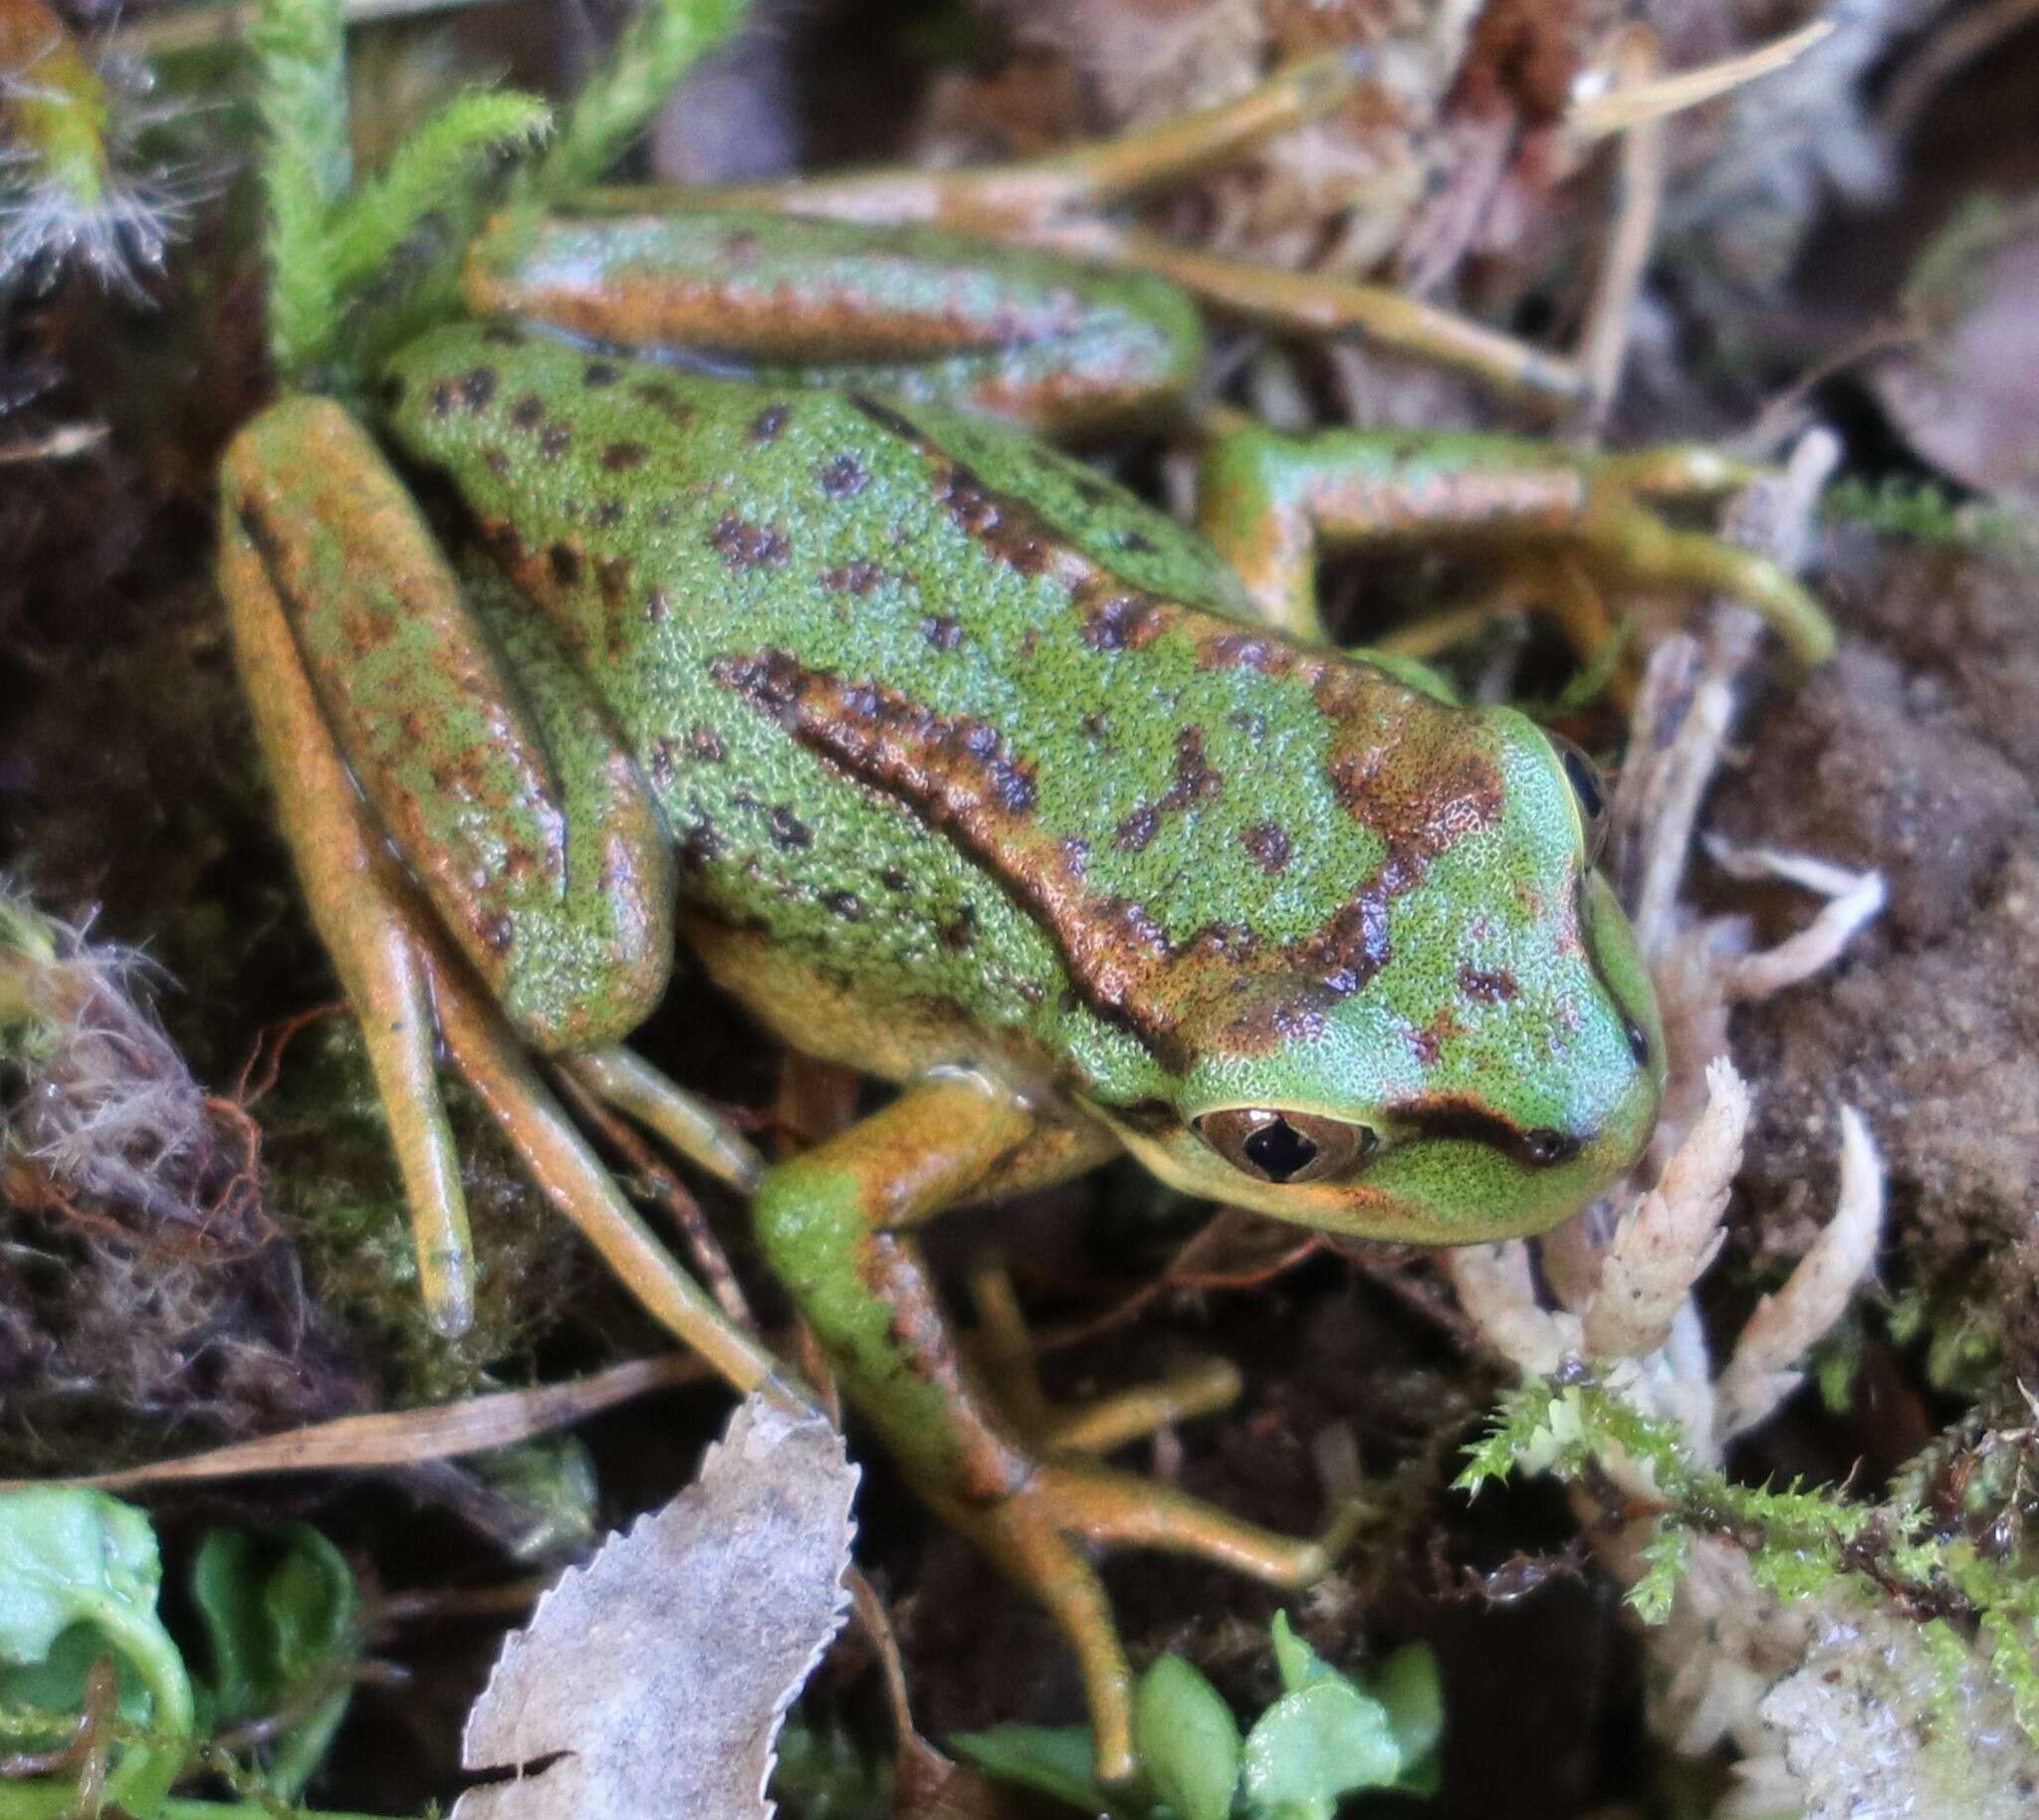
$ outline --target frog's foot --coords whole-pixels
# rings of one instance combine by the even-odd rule
[[[1599,655],[1613,629],[1591,590],[1637,588],[1735,598],[1761,614],[1806,662],[1818,663],[1833,653],[1835,630],[1818,602],[1775,562],[1713,536],[1675,527],[1658,514],[1657,504],[1716,497],[1747,481],[1755,472],[1700,448],[1668,448],[1612,457],[1574,456],[1537,442],[1494,435],[1328,431],[1297,437],[1250,427],[1226,434],[1208,449],[1200,476],[1199,523],[1230,562],[1268,620],[1303,638],[1321,638],[1315,583],[1316,559],[1326,550],[1412,547],[1430,543],[1497,553],[1520,579],[1542,585],[1499,590],[1495,604],[1519,597],[1551,603],[1588,663]]]
[[[989,1258],[973,1269],[969,1289],[979,1325],[971,1351],[984,1379],[997,1385],[1002,1412],[1034,1452],[1044,1455],[1071,1454],[1100,1456],[1175,1424],[1223,1411],[1236,1402],[1243,1388],[1239,1370],[1228,1360],[1211,1356],[1196,1357],[1157,1382],[1067,1405],[1051,1404],[1040,1386],[1036,1351],[1004,1264]]]
[[[1329,1573],[1372,1513],[1372,1505],[1358,1495],[1345,1499],[1326,1528],[1314,1539],[1284,1535],[1250,1523],[1171,1487],[1089,1463],[1059,1463],[1041,1466],[1024,1484],[989,1508],[943,1504],[944,1514],[1050,1610],[1077,1654],[1092,1719],[1097,1774],[1107,1783],[1128,1778],[1136,1767],[1131,1735],[1132,1679],[1107,1598],[1089,1557],[1100,1547],[1150,1547],[1204,1559],[1287,1590],[1304,1588]]]

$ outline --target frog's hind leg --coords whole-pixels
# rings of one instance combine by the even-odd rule
[[[632,835],[655,833],[613,763],[574,781],[570,759],[596,732],[566,684],[540,682],[541,700],[529,705],[497,668],[489,641],[475,628],[446,622],[458,610],[457,586],[365,436],[335,405],[295,399],[260,418],[234,443],[223,468],[221,582],[279,812],[318,928],[362,1025],[370,1063],[390,1123],[430,1317],[441,1331],[457,1333],[470,1323],[474,1259],[456,1156],[436,1078],[435,1039],[443,1033],[456,1061],[546,1192],[589,1239],[651,1311],[746,1391],[766,1381],[776,1366],[763,1344],[731,1322],[658,1245],[524,1058],[529,1032],[515,1030],[494,1002],[505,996],[526,1001],[544,1034],[547,986],[573,985],[582,969],[644,945],[672,941],[658,870],[663,858],[633,846]],[[610,914],[643,920],[622,929],[601,914],[583,928],[551,913],[541,880],[512,880],[524,894],[475,904],[473,875],[453,881],[451,921],[427,903],[392,855],[386,829],[428,882],[444,856],[414,839],[427,807],[416,793],[420,777],[444,792],[443,810],[477,812],[483,762],[471,750],[427,740],[415,717],[429,709],[504,739],[551,738],[543,753],[547,787],[595,813],[592,837],[573,835],[558,802],[541,796],[522,804],[551,848],[530,863],[592,866],[621,888]],[[404,628],[381,629],[400,610],[424,619],[453,705],[404,695],[419,652],[403,647],[384,666],[374,661],[383,642],[402,645]],[[665,958],[639,959],[604,1004],[611,1016],[664,977]],[[657,1102],[657,1089],[602,1050],[592,1064],[617,1095]],[[377,707],[420,752],[421,773],[362,728]],[[339,676],[320,673],[336,639],[365,660]],[[469,842],[503,857],[501,823],[467,826]],[[649,868],[649,885],[629,877],[633,865]]]
[[[889,232],[844,222],[764,213],[695,211],[674,214],[507,219],[481,238],[470,253],[463,280],[470,305],[481,314],[544,327],[655,359],[700,365],[774,386],[829,386],[915,404],[953,404],[1058,436],[1081,437],[1157,414],[1183,392],[1200,370],[1204,342],[1198,313],[1177,288],[1144,274],[1096,271],[1047,253],[925,230]]]
[[[765,1342],[738,1326],[680,1266],[629,1203],[532,1066],[524,1043],[486,997],[476,991],[452,957],[444,956],[432,970],[438,1021],[452,1058],[556,1207],[567,1217],[641,1305],[744,1395],[768,1386],[788,1405],[811,1407],[806,1393],[788,1379]]]
[[[223,514],[240,591],[267,601],[309,682],[310,704],[455,944],[520,1030],[548,1051],[595,1047],[628,1033],[664,996],[674,949],[675,862],[652,793],[548,621],[515,599],[502,576],[455,577],[405,489],[351,416],[330,401],[300,396],[273,407],[240,432],[223,462]]]
[[[432,1325],[447,1335],[465,1331],[473,1316],[474,1256],[456,1147],[437,1087],[431,977],[404,906],[413,895],[394,867],[328,732],[272,584],[251,539],[230,511],[223,526],[220,580],[232,614],[236,652],[282,822],[316,926],[358,1019],[368,1060],[385,1113],[411,1220],[421,1290]]]
[[[1199,490],[1199,525],[1226,557],[1267,618],[1301,637],[1321,639],[1315,580],[1316,559],[1326,550],[1444,544],[1570,564],[1596,583],[1729,596],[1755,609],[1807,662],[1822,662],[1833,649],[1834,627],[1813,597],[1775,562],[1713,536],[1675,528],[1652,511],[1651,502],[1717,496],[1752,474],[1702,449],[1664,449],[1611,457],[1571,456],[1540,443],[1501,436],[1326,430],[1302,437],[1245,427],[1215,440],[1203,459]],[[1591,614],[1567,611],[1570,626],[1597,637]]]

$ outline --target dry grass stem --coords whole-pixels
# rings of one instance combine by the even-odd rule
[[[429,1408],[346,1417],[193,1455],[67,1480],[0,1480],[0,1492],[19,1490],[32,1483],[60,1482],[109,1489],[269,1474],[398,1468],[504,1448],[556,1431],[645,1394],[705,1380],[709,1369],[690,1357],[667,1357],[626,1362],[575,1382],[493,1394]]]

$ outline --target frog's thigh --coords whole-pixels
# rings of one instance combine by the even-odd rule
[[[658,1002],[669,976],[673,944],[674,861],[652,796],[547,624],[491,577],[462,588],[401,485],[353,419],[326,400],[295,398],[275,407],[240,433],[225,459],[224,510],[249,567],[279,605],[326,721],[355,779],[453,939],[528,1038],[554,1050],[593,1046],[626,1033]]]
[[[1326,430],[1298,437],[1249,427],[1217,438],[1206,453],[1199,476],[1199,523],[1269,618],[1300,636],[1321,639],[1315,584],[1315,564],[1323,550],[1481,537],[1549,551],[1572,552],[1612,584],[1723,593],[1754,607],[1806,658],[1816,662],[1831,651],[1833,630],[1817,603],[1775,563],[1716,538],[1667,527],[1641,501],[1712,491],[1732,477],[1701,451],[1667,450],[1617,458],[1575,457],[1541,442],[1496,435]]]
[[[969,407],[1056,433],[1079,434],[1149,411],[1178,395],[1196,376],[1203,352],[1202,327],[1194,307],[1173,285],[1147,274],[1102,272],[1053,255],[928,229],[881,231],[857,224],[747,211],[596,216],[500,223],[477,243],[464,275],[468,301],[480,314],[547,324],[605,343],[649,351],[702,348],[756,364],[761,382],[822,384]]]

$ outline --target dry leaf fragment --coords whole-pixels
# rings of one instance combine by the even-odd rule
[[[470,1771],[513,1769],[513,1779],[470,1789],[455,1803],[452,1820],[592,1820],[601,1816],[685,1816],[687,1820],[768,1820],[774,1809],[763,1795],[784,1713],[844,1618],[855,1473],[837,1432],[818,1416],[791,1414],[759,1394],[739,1406],[692,1487],[618,1535],[540,1600],[529,1625],[509,1638],[467,1724],[462,1756]]]

